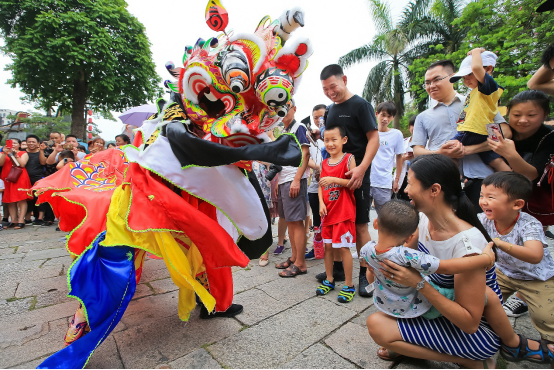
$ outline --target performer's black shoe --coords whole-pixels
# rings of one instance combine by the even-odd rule
[[[222,312],[217,312],[209,313],[204,305],[201,305],[200,318],[203,319],[210,319],[218,317],[229,317],[227,318],[233,317],[239,314],[243,311],[243,306],[238,304],[231,304],[231,305],[226,311]]]

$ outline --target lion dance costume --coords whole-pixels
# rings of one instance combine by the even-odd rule
[[[206,21],[212,30],[224,32],[218,36],[185,48],[182,68],[176,68],[171,61],[165,65],[177,82],[166,81],[165,85],[170,91],[169,100],[158,100],[158,111],[137,130],[133,145],[101,152],[65,166],[55,174],[38,182],[32,189],[39,195],[39,202],[49,202],[60,220],[59,229],[70,232],[65,247],[75,259],[68,272],[69,295],[81,303],[66,337],[67,346],[44,361],[40,368],[83,368],[95,350],[117,325],[133,296],[140,279],[146,252],[164,259],[173,282],[179,287],[178,316],[184,321],[188,320],[198,298],[209,312],[223,312],[229,308],[233,298],[231,266],[247,266],[250,258],[257,258],[268,249],[272,241],[269,213],[256,178],[251,173],[251,160],[264,161],[281,165],[300,166],[302,159],[300,147],[294,136],[285,134],[272,143],[265,133],[279,123],[284,116],[312,51],[308,39],[288,40],[291,32],[303,24],[303,12],[297,9],[287,11],[276,21],[264,16],[253,34],[234,34],[225,32],[228,20],[227,12],[217,0],[210,0],[206,10]]]

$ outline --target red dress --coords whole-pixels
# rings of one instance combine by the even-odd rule
[[[5,180],[9,173],[13,165],[11,160],[7,156],[5,160],[0,177],[4,182],[5,188],[3,196],[3,203],[11,203],[20,201],[25,200],[29,200],[34,199],[28,195],[26,191],[22,191],[18,189],[31,189],[31,183],[27,172],[24,167],[23,170],[16,184]],[[22,158],[22,155],[26,153],[25,151],[18,152],[18,157]]]

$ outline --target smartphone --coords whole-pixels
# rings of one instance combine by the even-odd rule
[[[63,149],[66,150],[73,150],[73,145],[71,144],[63,144]]]
[[[52,147],[54,145],[54,141],[52,140],[48,140],[50,141],[46,141],[45,144],[50,147]]]
[[[495,131],[498,131],[503,138],[503,135],[500,124],[498,123],[488,123],[490,124],[486,124],[486,128],[488,135],[489,138],[495,141],[499,141],[499,140],[497,136],[497,132]]]
[[[11,149],[9,150],[13,149],[13,140],[9,139],[7,140],[6,141],[6,145],[5,143],[6,148]]]

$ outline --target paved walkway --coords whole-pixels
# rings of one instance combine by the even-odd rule
[[[121,322],[95,353],[87,367],[92,368],[395,368],[402,369],[425,368],[458,368],[451,364],[417,360],[405,360],[395,363],[382,361],[376,357],[377,346],[368,335],[365,322],[368,315],[375,311],[371,300],[357,296],[350,304],[337,303],[338,289],[324,297],[315,297],[316,281],[314,276],[323,270],[323,260],[308,261],[309,274],[290,279],[279,278],[273,264],[290,256],[290,249],[278,258],[270,255],[270,265],[261,269],[256,259],[245,269],[234,269],[235,302],[244,305],[244,312],[235,318],[225,319],[200,320],[196,309],[188,323],[181,322],[177,315],[177,291],[162,260],[146,260],[141,282]],[[67,297],[66,273],[71,261],[60,239],[66,234],[56,231],[54,227],[29,227],[21,231],[5,230],[0,232],[0,368],[34,368],[51,354],[62,348],[67,325],[77,306],[76,301]],[[531,337],[539,337],[528,316],[513,320],[516,331]],[[547,368],[537,364],[521,363],[507,367]],[[500,358],[497,364],[506,368],[506,363]]]

